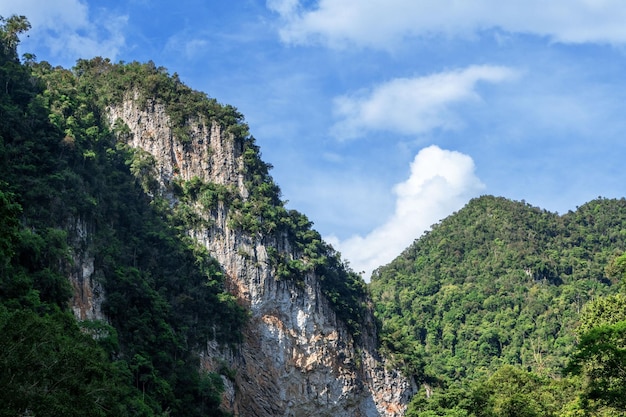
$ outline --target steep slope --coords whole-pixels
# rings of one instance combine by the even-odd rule
[[[617,278],[605,270],[612,259],[626,251],[626,200],[598,199],[562,216],[508,199],[485,196],[468,202],[466,207],[434,226],[432,230],[416,241],[389,265],[379,268],[372,277],[371,291],[377,306],[377,314],[384,324],[386,345],[409,370],[430,383],[465,381],[484,377],[505,364],[517,365],[543,375],[559,375],[575,344],[574,328],[583,305],[593,298],[618,291]]]
[[[90,94],[81,86],[71,72],[43,64],[20,65],[14,49],[0,45],[0,80],[5,87],[0,94],[0,346],[0,401],[2,415],[74,416],[104,416],[207,415],[222,416],[219,406],[224,385],[219,374],[201,371],[198,352],[212,339],[224,344],[239,342],[246,314],[225,291],[219,265],[171,223],[176,218],[170,210],[155,206],[145,194],[128,167],[138,159],[128,147],[116,146],[114,137],[103,122]],[[108,321],[76,320],[70,309],[70,298],[77,318],[93,319],[104,318]],[[1,39],[11,38],[0,28]]]
[[[363,284],[359,277],[344,268],[338,256],[311,228],[311,223],[299,213],[285,210],[280,200],[279,190],[268,174],[270,166],[260,160],[259,150],[236,111],[189,89],[161,69],[149,64],[112,65],[103,60],[81,61],[75,70],[80,82],[94,86],[120,141],[137,150],[130,166],[147,193],[156,201],[167,202],[183,221],[181,225],[217,259],[224,274],[226,286],[252,314],[242,344],[233,350],[216,347],[207,352],[205,363],[211,370],[225,365],[232,370],[230,380],[225,379],[231,396],[225,400],[225,407],[243,415],[400,415],[413,388],[409,382],[386,368],[376,352],[376,332]]]
[[[401,416],[415,388],[411,382],[387,366],[377,352],[376,325],[362,278],[345,267],[337,253],[323,241],[304,215],[286,209],[258,149],[239,112],[188,88],[155,64],[114,64],[102,59],[81,62],[71,71],[41,63],[19,64],[14,48],[18,38],[2,27],[3,39],[13,40],[0,57],[0,78],[6,90],[0,97],[0,167],[3,181],[0,185],[1,256],[0,329],[13,337],[0,342],[9,357],[0,362],[2,399],[10,414],[65,415],[215,415],[286,416],[290,415]],[[73,351],[78,362],[62,374],[65,381],[75,372],[82,389],[59,383],[48,370],[65,364]],[[41,357],[30,374],[23,371],[42,342],[51,348],[51,355]],[[41,401],[41,392],[50,392],[50,401]],[[67,333],[59,335],[60,321]]]
[[[121,137],[133,148],[140,149],[154,157],[152,169],[159,184],[154,192],[164,194],[173,206],[191,205],[199,219],[189,224],[190,235],[203,244],[222,266],[228,287],[251,312],[250,322],[245,331],[243,343],[233,350],[216,347],[207,352],[204,364],[213,370],[226,364],[234,370],[226,406],[241,415],[273,416],[277,415],[390,416],[401,415],[412,389],[411,384],[392,371],[387,370],[376,351],[376,331],[361,279],[345,269],[330,247],[325,246],[306,218],[298,213],[285,211],[279,199],[279,192],[268,173],[268,165],[261,162],[253,139],[247,135],[239,114],[230,112],[236,123],[227,125],[205,113],[187,114],[177,136],[165,101],[158,97],[142,102],[137,84],[120,103],[112,103],[106,109],[111,125],[124,125],[127,129]]]

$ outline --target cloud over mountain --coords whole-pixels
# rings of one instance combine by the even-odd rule
[[[485,187],[474,172],[475,168],[472,158],[459,152],[444,150],[434,145],[423,149],[416,155],[411,165],[410,177],[405,181],[395,185],[394,192],[396,199],[394,213],[389,219],[365,236],[356,235],[341,241],[333,236],[325,238],[350,261],[353,269],[358,272],[364,271],[367,280],[375,268],[389,262],[432,225],[451,213],[459,209],[471,198],[478,195]]]

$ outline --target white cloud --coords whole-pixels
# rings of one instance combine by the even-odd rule
[[[478,195],[485,187],[474,172],[474,163],[471,157],[455,151],[443,150],[436,146],[431,146],[421,150],[412,162],[410,177],[405,181],[396,185],[393,190],[396,197],[395,212],[386,222],[365,236],[355,235],[341,242],[334,236],[324,238],[330,243],[349,261],[353,269],[358,272],[365,271],[365,277],[368,281],[371,273],[374,269],[391,261],[432,225],[462,207],[471,198]]]
[[[283,16],[290,16],[296,13],[299,5],[299,0],[267,0],[267,7],[271,10]]]
[[[172,52],[183,55],[188,60],[192,60],[197,59],[202,56],[202,52],[207,50],[209,46],[209,41],[205,39],[196,37],[185,32],[176,34],[169,38],[165,46],[165,50],[171,53]]]
[[[356,137],[367,130],[385,130],[405,134],[420,134],[436,128],[449,130],[458,127],[461,123],[450,109],[452,104],[473,100],[479,100],[479,96],[476,92],[476,84],[481,81],[495,83],[513,79],[517,72],[505,67],[493,66],[472,66],[461,70],[439,73],[423,77],[407,78],[398,78],[373,88],[373,89],[350,96],[341,96],[335,100],[335,113],[340,119],[333,128],[334,135],[343,139]]]
[[[318,0],[314,8],[306,9],[293,0],[268,0],[268,7],[281,15],[283,25],[280,31],[283,41],[291,43],[303,43],[320,42],[333,47],[355,45],[389,49],[400,41],[409,37],[438,35],[459,36],[486,29],[497,28],[508,32],[529,33],[548,37],[555,41],[569,43],[595,42],[620,44],[626,42],[626,9],[622,0],[511,0],[476,0],[472,1],[438,0]]]
[[[29,19],[33,29],[29,32],[28,47],[34,46],[47,49],[51,56],[46,56],[45,60],[57,60],[64,65],[73,64],[77,58],[90,58],[96,56],[108,57],[115,60],[121,49],[125,44],[124,30],[128,21],[128,17],[123,15],[115,15],[103,9],[95,10],[89,10],[88,6],[79,0],[22,0],[13,4],[6,4],[0,3],[0,15],[9,16],[13,14],[24,15]]]

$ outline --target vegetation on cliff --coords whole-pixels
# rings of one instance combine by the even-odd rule
[[[179,230],[169,225],[173,212],[152,203],[129,170],[134,155],[124,146],[116,146],[115,135],[108,129],[93,91],[70,71],[31,62],[23,66],[17,59],[14,42],[4,44],[0,56],[0,169],[0,222],[2,226],[0,261],[0,326],[2,358],[0,365],[0,414],[13,416],[28,413],[39,416],[222,415],[218,408],[221,398],[222,381],[219,375],[199,372],[199,359],[194,350],[213,338],[222,343],[237,343],[246,314],[224,290],[220,266]],[[72,291],[68,279],[75,252],[90,253],[107,297],[103,308],[109,323],[77,322],[68,308]],[[2,27],[3,40],[18,35],[6,33],[17,18],[12,16]],[[76,241],[76,228],[88,227],[86,241]]]
[[[0,416],[31,414],[39,416],[178,416],[221,415],[222,375],[200,371],[198,354],[210,339],[224,345],[237,345],[248,314],[224,288],[224,275],[219,264],[187,234],[206,219],[193,208],[198,204],[209,213],[220,203],[228,207],[231,226],[270,243],[286,235],[294,253],[272,252],[276,278],[302,282],[303,274],[314,271],[321,277],[322,290],[353,334],[359,334],[366,292],[362,278],[345,267],[338,253],[325,244],[304,215],[284,208],[279,189],[269,174],[271,166],[261,160],[259,149],[237,110],[191,89],[153,63],[114,64],[105,59],[80,60],[72,70],[55,68],[28,55],[21,64],[16,52],[20,34],[30,27],[26,18],[14,16],[0,21],[0,316]],[[123,140],[130,131],[122,122],[110,126],[104,116],[107,106],[120,104],[130,93],[139,106],[164,103],[175,137],[184,145],[190,143],[190,123],[199,121],[219,123],[240,149],[249,196],[244,197],[229,187],[195,180],[169,184],[178,202],[173,205],[159,189],[154,170],[154,158],[145,152],[129,148]],[[98,282],[106,295],[102,308],[107,321],[78,322],[68,308],[73,291],[67,279],[79,256],[92,258]]]
[[[373,274],[371,288],[378,317],[383,324],[383,344],[398,364],[435,390],[435,395],[428,401],[418,395],[411,415],[560,415],[561,407],[583,393],[582,380],[562,378],[563,371],[572,360],[585,362],[585,366],[570,367],[591,376],[591,354],[586,349],[598,348],[599,337],[612,341],[621,349],[625,333],[619,333],[619,324],[614,322],[600,334],[588,336],[587,331],[599,332],[589,320],[576,331],[588,302],[619,292],[623,276],[623,262],[619,256],[626,250],[626,200],[597,199],[561,216],[518,202],[487,196],[473,200],[464,208],[436,225],[389,265],[380,268]],[[487,402],[517,399],[529,410],[508,414]],[[597,365],[609,370],[609,360],[595,358]],[[599,305],[592,303],[589,309],[593,312]],[[597,389],[588,399],[599,397]],[[611,310],[610,317],[623,317]],[[611,384],[621,379],[610,377]]]
[[[265,244],[275,277],[303,286],[307,274],[316,273],[322,290],[339,317],[357,338],[365,321],[368,287],[342,261],[339,253],[323,241],[305,215],[287,209],[241,113],[191,88],[153,63],[112,63],[105,59],[80,60],[72,70],[54,68],[28,54],[21,63],[16,52],[20,34],[30,27],[25,17],[0,18],[0,353],[0,416],[31,415],[46,416],[223,416],[219,406],[223,388],[222,375],[200,371],[198,353],[211,339],[223,345],[237,345],[248,314],[225,289],[223,270],[207,251],[189,237],[188,230],[210,227],[210,213],[220,208],[228,211],[228,226]],[[428,388],[414,398],[406,416],[548,416],[623,415],[626,408],[626,303],[623,284],[626,259],[626,200],[597,199],[561,216],[521,203],[488,196],[472,200],[466,207],[435,226],[392,263],[375,271],[370,288],[382,330],[382,349],[396,365]],[[234,143],[243,162],[245,197],[234,187],[199,180],[172,180],[165,196],[156,178],[154,156],[124,144],[130,129],[123,123],[108,124],[104,116],[106,107],[118,105],[130,95],[141,108],[163,103],[176,139],[186,147],[193,139],[192,123],[218,123]],[[74,290],[67,279],[80,257],[93,259],[97,282],[107,295],[102,306],[107,321],[77,321],[68,306]]]

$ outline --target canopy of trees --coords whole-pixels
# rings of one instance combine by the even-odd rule
[[[489,383],[496,378],[521,380],[526,385],[538,384],[541,378],[558,381],[580,342],[576,359],[581,372],[595,380],[588,388],[590,396],[616,398],[624,394],[616,381],[626,381],[615,364],[625,364],[622,350],[625,335],[621,324],[610,321],[607,326],[596,328],[598,319],[583,321],[577,334],[582,311],[590,300],[618,292],[621,286],[623,258],[618,257],[626,250],[626,200],[597,199],[561,216],[507,199],[485,196],[473,200],[464,208],[436,225],[389,265],[379,268],[372,276],[371,290],[383,331],[383,345],[397,363],[418,380],[433,387],[439,398],[442,390],[453,396],[463,392],[467,401],[473,384],[483,384],[480,391],[489,398],[497,386],[501,395],[506,385]],[[489,404],[469,408],[492,415],[548,415],[558,412],[534,407],[530,400],[523,400],[524,390],[510,389],[517,392],[520,402],[536,411],[519,414],[508,414],[501,410],[489,414]],[[614,313],[615,308],[605,306],[597,313],[603,320],[606,316],[626,318]],[[513,402],[516,397],[509,393],[504,396]]]
[[[80,60],[72,70],[54,68],[28,54],[21,63],[17,54],[19,35],[31,27],[25,17],[0,18],[0,353],[0,416],[223,416],[219,407],[225,374],[199,372],[198,352],[209,339],[230,346],[239,343],[248,314],[224,288],[224,276],[218,263],[188,236],[187,230],[202,226],[207,216],[198,215],[198,206],[209,213],[219,205],[228,209],[229,226],[270,243],[286,237],[294,251],[286,254],[270,246],[268,252],[276,278],[302,283],[305,274],[317,273],[323,292],[355,337],[359,335],[367,307],[368,287],[342,261],[339,253],[322,241],[307,217],[286,207],[240,112],[190,88],[153,63],[114,64],[105,59]],[[465,208],[436,225],[392,263],[374,272],[370,289],[381,326],[383,353],[429,390],[414,397],[407,416],[622,416],[626,407],[626,315],[623,284],[626,261],[626,200],[597,199],[561,216],[521,203],[488,196],[471,201]],[[153,157],[117,141],[129,131],[124,124],[109,126],[103,116],[104,106],[119,103],[131,89],[142,106],[155,99],[165,104],[177,141],[189,142],[189,118],[199,116],[220,124],[240,146],[248,195],[245,199],[236,190],[196,179],[169,184],[178,202],[173,207],[157,190]],[[67,279],[73,255],[80,251],[91,253],[107,298],[103,306],[108,322],[78,322],[68,308],[72,292]],[[77,248],[76,223],[89,225],[89,238]]]
[[[238,343],[247,314],[225,290],[219,265],[181,231],[169,225],[175,214],[148,198],[129,168],[135,155],[128,148],[117,146],[115,136],[102,118],[100,98],[86,79],[77,77],[75,72],[36,63],[20,64],[17,55],[18,34],[30,27],[24,17],[1,19],[0,80],[0,235],[0,407],[0,415],[85,416],[223,415],[218,407],[221,400],[222,380],[218,374],[201,373],[197,353],[208,340],[216,339],[221,343]],[[104,308],[109,322],[77,322],[68,306],[72,292],[68,279],[73,254],[81,251],[91,253],[107,296]],[[90,227],[86,247],[76,247],[75,230],[78,222]]]
[[[321,278],[323,292],[354,335],[358,336],[367,299],[364,281],[343,264],[339,254],[323,242],[306,216],[284,207],[279,189],[269,174],[271,166],[261,160],[260,151],[238,111],[188,87],[154,63],[112,63],[106,59],[79,60],[73,69],[55,68],[26,54],[22,64],[17,54],[20,34],[31,28],[25,16],[0,17],[0,267],[0,416],[32,415],[43,416],[219,416],[224,377],[232,377],[232,370],[224,369],[224,376],[200,371],[198,354],[210,339],[227,346],[239,344],[248,314],[225,289],[224,275],[219,264],[189,236],[188,230],[202,226],[219,203],[227,210],[231,226],[268,242],[288,238],[295,253],[285,254],[269,248],[276,278],[302,282],[303,274],[316,272]],[[130,93],[140,107],[155,101],[165,105],[176,140],[188,144],[190,119],[219,123],[241,150],[248,197],[244,199],[236,190],[196,179],[168,184],[177,199],[176,205],[166,199],[155,178],[154,158],[145,152],[129,148],[123,140],[130,132],[123,122],[110,126],[104,115],[106,106],[120,104]],[[98,283],[105,289],[105,322],[78,322],[68,308],[72,290],[68,277],[77,253],[93,255]],[[89,228],[85,241],[76,238],[78,225]]]

